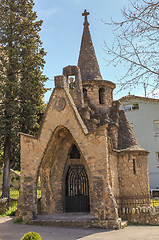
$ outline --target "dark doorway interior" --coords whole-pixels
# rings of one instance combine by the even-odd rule
[[[71,148],[70,157],[70,159],[80,159],[80,153],[77,147],[75,147],[77,146],[73,144]]]

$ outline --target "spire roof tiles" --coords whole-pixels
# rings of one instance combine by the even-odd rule
[[[85,10],[83,14],[81,15],[85,17],[83,34],[81,44],[80,52],[78,61],[78,65],[80,69],[81,73],[82,81],[91,80],[102,80],[102,78],[99,67],[95,52],[91,37],[91,35],[89,29],[89,24],[87,18],[87,17],[89,14],[90,13]]]

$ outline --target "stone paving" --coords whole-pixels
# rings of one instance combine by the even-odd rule
[[[157,226],[130,226],[124,229],[118,230],[105,230],[97,229],[67,228],[48,227],[40,226],[34,226],[22,224],[14,224],[13,222],[13,218],[11,217],[2,217],[4,218],[0,218],[0,240],[20,240],[24,234],[30,231],[34,231],[39,233],[42,237],[42,240],[79,240],[77,239],[84,240],[158,240],[159,238],[159,227]]]

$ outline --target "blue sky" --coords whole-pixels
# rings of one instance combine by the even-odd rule
[[[106,57],[104,51],[104,41],[111,45],[113,37],[110,27],[106,26],[102,21],[108,22],[112,18],[116,20],[121,20],[121,8],[128,6],[129,0],[35,0],[35,6],[34,8],[37,13],[39,19],[43,20],[42,31],[41,29],[40,35],[44,48],[47,53],[46,59],[46,64],[44,69],[44,73],[49,79],[45,86],[53,89],[54,85],[54,76],[61,75],[63,67],[70,65],[77,65],[81,40],[83,29],[83,20],[82,14],[85,8],[91,13],[88,17],[92,39],[102,75],[104,80],[108,80],[116,83],[121,75],[121,68],[115,68],[111,66],[107,67],[104,58]],[[114,100],[128,94],[129,89],[116,94],[118,87],[114,92]],[[130,92],[131,94],[142,95],[144,91],[141,89],[136,89]],[[45,95],[45,102],[48,101],[52,91],[48,91]]]

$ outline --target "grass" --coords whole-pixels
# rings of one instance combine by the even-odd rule
[[[15,216],[15,212],[17,209],[17,201],[13,201],[15,202],[10,202],[9,205],[9,210],[6,212],[6,216]]]
[[[19,197],[19,190],[15,190],[11,189],[10,192],[10,198],[13,199],[18,199]]]
[[[0,215],[0,217],[9,216],[15,216],[15,212],[17,208],[17,201],[11,201],[13,202],[9,202],[9,208],[7,212],[3,214]]]
[[[132,222],[128,221],[128,226],[159,226],[159,224],[152,224],[146,223]]]
[[[151,199],[151,205],[154,206],[159,206],[159,199]]]
[[[19,197],[19,190],[11,189],[10,190],[10,198],[13,199],[17,200]],[[2,190],[0,190],[0,197],[2,193]]]
[[[41,188],[37,188],[37,198],[41,198]]]

